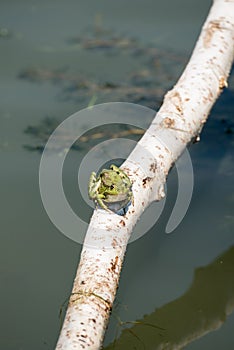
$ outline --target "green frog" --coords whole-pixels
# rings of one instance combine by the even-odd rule
[[[100,206],[100,208],[104,209],[108,211],[114,212],[120,215],[119,212],[125,208],[131,203],[133,195],[132,194],[132,184],[127,174],[122,170],[115,165],[111,165],[109,169],[103,169],[97,177],[96,172],[92,172],[90,177],[88,190],[90,199],[94,200],[94,202]]]

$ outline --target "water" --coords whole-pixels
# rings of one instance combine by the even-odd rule
[[[119,54],[114,50],[85,50],[72,42],[72,38],[89,36],[93,27],[111,29],[121,37],[139,39],[144,47],[158,48],[162,58],[171,62],[171,72],[158,68],[157,94],[155,108],[159,106],[162,93],[175,82],[188,58],[209,8],[211,1],[162,1],[139,1],[117,2],[89,0],[85,2],[71,0],[67,1],[1,1],[0,27],[9,29],[8,35],[0,38],[0,114],[1,196],[0,291],[1,327],[0,350],[54,349],[61,323],[59,316],[60,308],[69,296],[80,253],[81,247],[61,234],[50,221],[43,207],[39,193],[38,174],[40,152],[30,150],[23,145],[37,146],[41,141],[24,132],[29,126],[39,126],[47,115],[61,121],[87,105],[91,97],[97,95],[96,103],[113,101],[122,99],[121,90],[111,90],[111,94],[100,93],[98,86],[92,94],[92,87],[88,86],[88,94],[83,90],[77,94],[72,82],[66,77],[65,81],[58,81],[58,76],[35,82],[18,77],[28,69],[44,69],[43,74],[57,70],[62,74],[81,77],[87,83],[96,82],[120,84],[128,76],[146,66],[145,56],[132,56],[126,48]],[[170,175],[168,181],[168,196],[163,215],[147,235],[129,245],[110,326],[105,341],[106,346],[115,338],[116,321],[119,316],[122,321],[144,320],[143,315],[152,315],[157,308],[161,312],[173,302],[181,301],[181,310],[187,309],[183,297],[194,283],[194,273],[198,267],[208,268],[220,256],[224,258],[233,245],[234,218],[233,213],[233,124],[232,120],[234,83],[232,75],[228,90],[224,92],[213,110],[201,136],[201,142],[190,147],[195,179],[194,192],[189,209],[183,221],[173,234],[167,236],[164,231],[175,200],[177,180],[175,170]],[[220,328],[187,345],[185,349],[233,349],[234,343],[233,329],[234,323],[233,312],[224,321],[223,317]],[[74,208],[87,218],[91,211],[86,205],[81,207],[77,185],[77,168],[91,145],[70,153],[64,177],[67,195]],[[207,272],[207,284],[212,283],[214,296],[220,285],[226,286],[225,262],[223,272],[216,277]],[[219,301],[212,301],[206,307],[211,311],[202,310],[208,323],[212,321]],[[203,301],[205,286],[195,287],[195,295]],[[142,348],[142,344],[130,338],[127,348]],[[224,303],[220,307],[231,303],[234,291],[230,288]],[[136,92],[126,98],[127,102],[135,102]],[[148,75],[143,86],[154,84]],[[178,325],[184,322],[178,308]],[[152,103],[139,96],[139,103]],[[167,334],[161,333],[171,341],[170,333],[167,328]],[[230,263],[227,268],[234,270],[234,264]],[[194,305],[192,298],[187,305]],[[152,345],[144,344],[147,349]],[[168,313],[165,323],[170,317]]]

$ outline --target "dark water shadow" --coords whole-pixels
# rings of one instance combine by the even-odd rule
[[[234,245],[210,264],[204,267],[200,267],[195,270],[193,281],[191,286],[186,293],[179,298],[165,305],[139,320],[132,326],[123,330],[120,336],[115,342],[104,348],[105,350],[116,349],[126,350],[135,349],[144,350],[156,349],[171,350],[180,349],[197,339],[217,329],[222,326],[228,316],[233,312],[234,306]],[[128,327],[130,322],[126,322]]]

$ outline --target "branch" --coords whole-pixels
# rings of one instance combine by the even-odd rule
[[[133,183],[133,189],[134,201],[126,214],[122,216],[99,209],[94,211],[86,236],[82,251],[79,265],[62,330],[55,350],[88,349],[100,349],[109,315],[113,304],[122,265],[127,244],[134,226],[144,210],[152,201],[159,200],[164,197],[164,186],[168,172],[176,160],[194,138],[198,138],[211,108],[227,83],[227,79],[231,68],[234,54],[234,2],[230,0],[215,0],[204,26],[189,63],[175,87],[165,95],[163,104],[150,126],[122,167]]]

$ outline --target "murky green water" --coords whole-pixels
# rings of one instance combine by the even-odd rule
[[[134,102],[154,108],[158,107],[165,90],[174,84],[188,58],[209,7],[210,1],[160,1],[80,1],[22,1],[0,1],[0,28],[8,30],[0,31],[0,112],[1,123],[0,132],[1,180],[0,297],[0,350],[53,349],[60,329],[59,309],[69,295],[75,273],[81,247],[61,234],[50,221],[41,202],[38,181],[38,172],[41,153],[37,149],[43,145],[43,137],[24,132],[30,127],[41,127],[46,117],[62,121],[75,112],[86,107],[92,98],[95,103],[118,101]],[[203,349],[234,349],[233,327],[234,323],[233,305],[234,245],[233,139],[234,79],[232,74],[229,86],[214,108],[201,136],[201,142],[192,145],[190,149],[194,170],[194,194],[188,211],[183,221],[171,235],[165,235],[165,228],[175,201],[177,184],[176,174],[173,170],[168,179],[168,195],[165,209],[157,224],[142,238],[129,245],[112,319],[106,336],[105,345],[109,345],[115,338],[118,318],[126,322],[140,320],[141,328],[128,322],[129,331],[125,331],[115,347],[121,349],[159,349],[162,344],[172,350],[178,344],[190,350]],[[69,153],[64,179],[67,195],[71,204],[84,217],[88,215],[77,190],[77,170],[80,162],[94,144],[89,141],[78,150]],[[94,28],[98,34],[104,28],[113,32],[105,34],[110,40],[94,47],[87,40],[93,37]],[[113,36],[121,39],[113,44]],[[188,339],[200,338],[189,344]],[[151,325],[158,325],[162,330],[157,329]],[[152,62],[153,57],[159,58]]]

